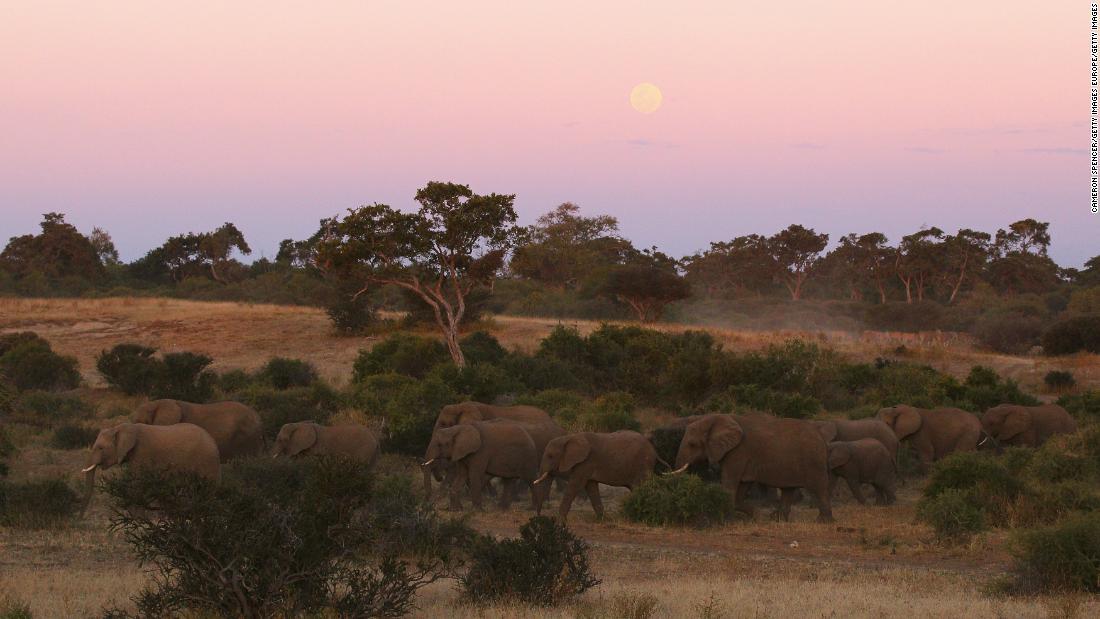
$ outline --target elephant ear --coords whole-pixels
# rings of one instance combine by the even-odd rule
[[[910,436],[919,430],[923,422],[923,419],[917,410],[910,408],[906,408],[897,413],[894,424],[895,435],[900,439]]]
[[[456,420],[456,423],[461,424],[466,424],[484,420],[481,409],[476,405],[467,403],[459,406],[461,406],[461,410]]]
[[[1002,441],[1009,440],[1028,429],[1032,421],[1030,412],[1023,410],[1015,410],[1010,412],[1006,415],[997,439]]]
[[[836,424],[830,421],[814,421],[813,423],[817,431],[822,437],[826,443],[829,443],[835,441],[838,432]]]
[[[153,412],[152,423],[156,425],[173,425],[182,422],[182,409],[178,402],[171,400],[166,400],[158,403]]]
[[[722,459],[742,441],[744,433],[741,425],[729,417],[721,416],[713,420],[706,444],[706,449],[708,460],[712,466],[720,463]]]
[[[835,469],[844,465],[851,459],[851,451],[849,447],[845,445],[831,442],[828,446],[828,458],[827,465],[830,470]]]
[[[451,459],[455,461],[460,460],[475,452],[481,448],[482,441],[478,429],[470,425],[463,425],[456,435],[454,441],[452,450]]]
[[[569,471],[577,465],[587,459],[591,450],[591,446],[588,440],[582,436],[576,436],[570,438],[567,442],[561,459],[559,463],[559,471],[565,473]]]
[[[121,464],[126,460],[136,445],[137,439],[137,428],[132,425],[119,427],[115,434],[115,449],[116,463]]]
[[[294,456],[298,455],[304,451],[313,447],[317,440],[318,434],[316,425],[309,423],[303,423],[298,425],[291,435],[288,447],[288,456]]]

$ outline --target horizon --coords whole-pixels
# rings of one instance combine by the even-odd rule
[[[211,230],[230,220],[243,230],[256,257],[274,258],[279,240],[312,235],[319,220],[375,200],[408,210],[416,190],[430,180],[458,181],[481,193],[515,193],[520,222],[527,225],[562,202],[574,202],[585,215],[612,214],[626,239],[680,257],[743,234],[772,234],[794,222],[830,234],[830,248],[844,233],[882,231],[894,242],[924,226],[995,231],[1025,217],[1051,222],[1051,256],[1062,266],[1079,266],[1095,253],[1095,215],[1089,212],[1084,7],[981,1],[961,7],[941,0],[916,7],[849,0],[766,7],[702,1],[676,7],[639,7],[627,2],[533,6],[488,1],[426,9],[424,3],[343,4],[325,11],[253,3],[145,4],[127,7],[8,5],[0,22],[0,79],[12,89],[0,102],[2,239],[35,231],[43,213],[58,211],[86,234],[95,225],[111,233],[124,259],[131,262],[173,235]],[[631,90],[650,82],[664,93],[659,109],[644,114],[631,107]]]

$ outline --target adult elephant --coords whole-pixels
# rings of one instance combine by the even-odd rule
[[[981,426],[988,436],[982,439],[983,444],[991,438],[999,445],[1038,447],[1053,435],[1073,433],[1077,430],[1077,424],[1073,417],[1061,406],[1054,404],[1047,404],[1036,406],[1027,406],[1012,404],[1002,404],[991,408],[982,415]]]
[[[528,424],[528,429],[535,443],[540,458],[543,448],[553,438],[565,434],[564,429],[560,427],[546,411],[536,407],[523,405],[513,406],[498,406],[472,401],[443,406],[433,428],[433,438],[438,430],[462,424],[502,419]],[[445,473],[444,462],[438,461],[432,465],[422,467],[425,496],[430,498],[432,493],[432,477],[441,482]],[[425,460],[431,459],[430,455],[426,453]]]
[[[755,482],[782,490],[778,515],[788,521],[791,504],[800,497],[799,488],[805,488],[817,501],[819,522],[832,522],[826,444],[815,428],[804,421],[771,417],[763,414],[735,415],[711,414],[687,425],[676,459],[677,473],[684,471],[695,462],[705,460],[721,468],[721,484],[735,494],[735,507],[740,506],[748,482]]]
[[[890,426],[880,419],[873,418],[853,420],[845,419],[813,420],[811,422],[817,429],[827,444],[835,441],[844,442],[850,442],[868,438],[878,440],[888,451],[892,460],[896,463],[899,446],[899,441]]]
[[[975,451],[982,432],[982,424],[976,416],[966,411],[956,408],[923,409],[905,405],[897,405],[879,410],[876,416],[890,427],[899,441],[909,443],[917,453],[922,471],[926,471],[931,464],[955,452]]]
[[[105,469],[125,463],[136,471],[164,470],[175,472],[190,472],[215,481],[220,478],[220,459],[217,445],[209,433],[196,425],[185,423],[163,426],[129,423],[124,423],[117,426],[100,431],[89,452],[86,468],[82,470],[86,477],[86,492],[83,502],[83,508],[87,507],[92,494],[97,469]]]
[[[199,404],[169,399],[163,399],[148,402],[138,407],[131,420],[136,423],[162,426],[185,423],[197,425],[209,433],[217,444],[223,463],[237,457],[260,455],[265,451],[262,424],[259,416],[252,408],[237,402],[222,402],[206,404]]]
[[[351,424],[328,427],[312,422],[288,423],[281,427],[272,451],[272,457],[293,457],[309,455],[325,456],[330,455],[342,456],[361,463],[369,467],[376,462],[379,452],[379,441],[367,426]]]
[[[599,494],[599,483],[633,489],[653,474],[655,464],[658,458],[655,448],[642,434],[632,431],[619,431],[611,433],[583,432],[565,435],[551,440],[542,454],[540,468],[540,477],[535,481],[535,485],[547,482],[551,477],[563,476],[569,479],[559,506],[559,517],[564,521],[567,517],[573,500],[583,488],[586,492],[594,510],[600,518],[605,514]]]

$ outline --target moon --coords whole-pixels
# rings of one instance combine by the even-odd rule
[[[661,91],[656,85],[648,82],[637,84],[630,93],[630,105],[637,111],[644,114],[649,114],[654,112],[661,107],[663,97]]]

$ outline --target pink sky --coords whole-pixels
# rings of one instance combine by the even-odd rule
[[[1097,253],[1098,218],[1088,211],[1088,5],[1080,2],[934,0],[918,3],[842,0],[782,2],[359,2],[337,3],[227,2],[8,2],[0,10],[0,238],[32,231],[44,211],[63,211],[82,229],[106,227],[129,260],[176,233],[211,229],[228,219],[240,225],[259,254],[273,255],[279,238],[309,236],[320,218],[375,200],[409,208],[416,188],[433,179],[470,183],[475,191],[514,193],[524,223],[564,201],[620,217],[624,233],[641,246],[657,245],[679,256],[744,233],[770,233],[795,221],[832,234],[881,230],[893,240],[924,225],[994,229],[1028,215],[1052,223],[1055,259],[1072,266]],[[656,114],[640,115],[627,104],[631,87],[646,80],[661,87],[666,101]]]

